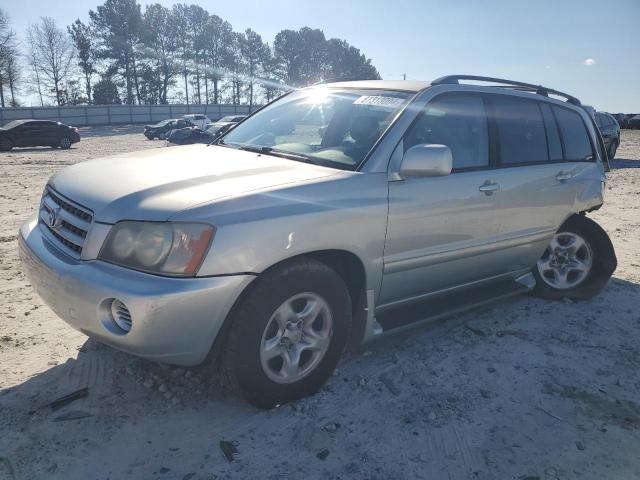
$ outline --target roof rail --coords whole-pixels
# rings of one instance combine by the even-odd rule
[[[521,82],[497,78],[471,75],[447,75],[439,78],[431,82],[431,85],[460,84],[460,80],[465,80],[489,82],[501,84],[502,85],[496,85],[505,88],[513,88],[518,90],[531,91],[544,96],[554,95],[566,98],[567,102],[577,106],[581,105],[580,100],[575,97],[565,93],[539,85],[530,84]]]

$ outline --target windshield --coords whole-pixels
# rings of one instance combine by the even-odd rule
[[[226,135],[221,143],[231,147],[260,150],[265,153],[295,155],[294,159],[344,169],[353,170],[359,165],[411,95],[405,92],[390,91],[331,89],[324,86],[293,92],[261,110],[238,125]]]

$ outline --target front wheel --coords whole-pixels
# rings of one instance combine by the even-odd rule
[[[346,345],[351,326],[351,300],[343,280],[336,272],[324,264],[312,259],[302,259],[289,262],[268,272],[258,279],[231,318],[232,324],[226,344],[224,363],[225,370],[232,384],[238,387],[247,401],[260,408],[270,408],[314,393],[326,382],[337,364]]]
[[[61,149],[69,149],[71,146],[72,142],[70,138],[68,137],[64,137],[59,140],[59,144],[58,144]]]
[[[553,238],[534,268],[534,274],[537,280],[536,293],[547,298],[563,298],[587,299],[596,295],[605,285],[615,270],[617,262],[613,246],[606,232],[594,221],[584,216],[576,215],[565,222]]]

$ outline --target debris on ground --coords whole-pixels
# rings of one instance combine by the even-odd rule
[[[89,391],[88,387],[85,387],[68,394],[61,397],[48,404],[49,407],[54,411],[79,399],[84,398],[88,396]]]
[[[470,331],[475,335],[484,337],[485,336],[486,336],[485,332],[480,329],[473,327],[468,324],[464,324],[465,328]]]
[[[237,446],[237,442],[231,441],[221,440],[219,443],[220,448],[228,462],[233,462],[235,459],[235,457],[238,453]]]
[[[92,414],[84,411],[78,410],[72,410],[54,418],[53,421],[56,422],[68,421],[81,419],[90,417],[94,416]]]

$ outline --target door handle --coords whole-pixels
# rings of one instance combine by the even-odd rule
[[[485,181],[484,185],[479,186],[479,191],[483,193],[485,193],[485,195],[491,195],[496,191],[500,190],[500,185],[497,183],[489,181]]]
[[[564,182],[573,178],[573,174],[572,173],[564,172],[560,172],[556,175],[556,179],[561,182]]]

